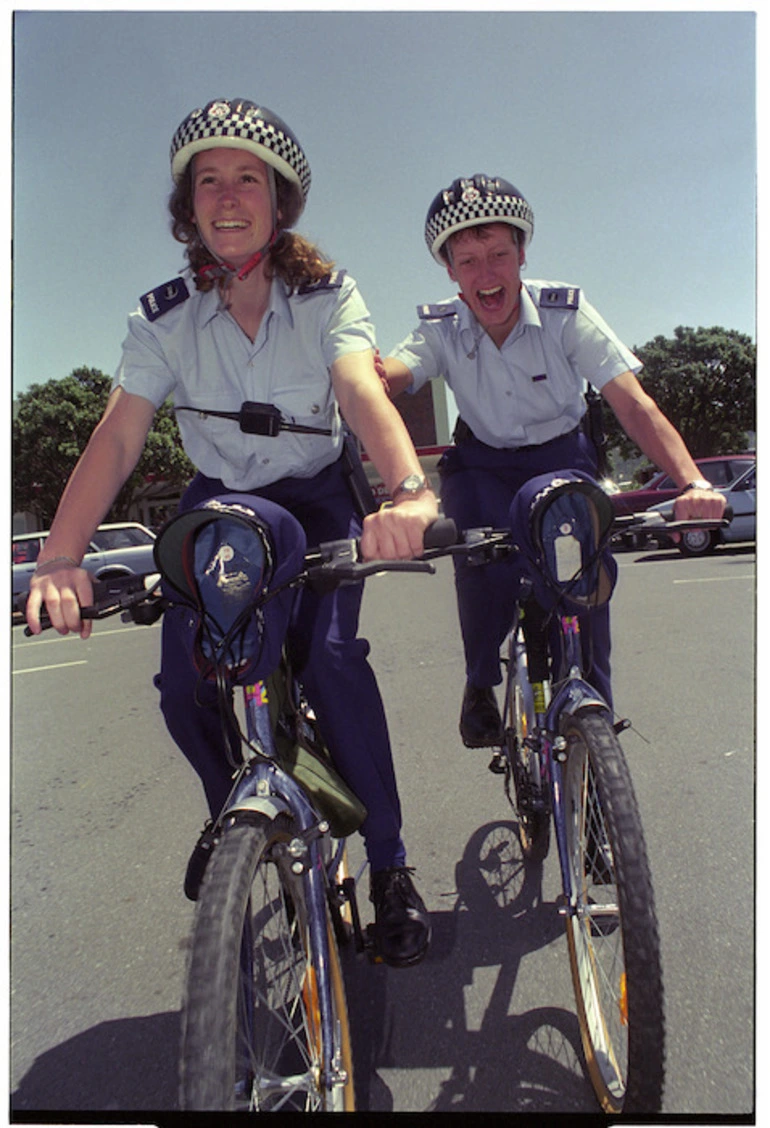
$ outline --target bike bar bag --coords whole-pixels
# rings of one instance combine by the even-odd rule
[[[279,760],[283,768],[305,791],[321,815],[328,820],[332,835],[337,838],[346,837],[359,829],[367,815],[366,808],[335,770],[328,749],[320,742],[317,727],[308,724],[305,712],[289,697],[288,686],[297,684],[289,676],[287,660],[283,657],[278,668],[267,681],[268,708]]]
[[[611,596],[617,578],[617,565],[607,544],[614,514],[610,498],[593,479],[577,471],[569,470],[534,477],[516,493],[509,515],[514,540],[525,557],[537,600],[548,612],[556,607],[566,613],[578,613],[605,604]]]
[[[212,680],[224,675],[230,683],[243,685],[267,678],[279,662],[294,599],[294,589],[283,586],[302,570],[307,542],[301,525],[289,512],[274,503],[249,494],[228,494],[215,497],[173,517],[159,534],[154,547],[156,565],[164,580],[198,612],[192,658],[203,675]]]

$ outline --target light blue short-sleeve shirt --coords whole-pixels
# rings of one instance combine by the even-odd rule
[[[618,338],[576,287],[559,282],[523,280],[519,320],[499,350],[460,297],[424,308],[419,326],[390,353],[409,368],[414,378],[410,392],[417,392],[428,379],[443,376],[455,397],[461,417],[481,441],[496,448],[512,448],[546,442],[576,428],[585,412],[584,393],[589,382],[599,389],[625,371],[639,372],[643,365]]]
[[[343,441],[340,416],[331,381],[330,368],[344,354],[375,348],[375,336],[369,313],[353,279],[340,271],[328,281],[291,294],[279,278],[273,278],[269,305],[253,343],[222,304],[218,291],[198,292],[187,274],[182,280],[189,296],[150,321],[142,306],[128,317],[128,334],[113,385],[150,400],[157,408],[171,395],[175,405],[207,410],[237,412],[245,400],[273,404],[287,421],[331,430],[331,436],[282,432],[274,437],[243,434],[237,422],[182,410],[177,415],[184,448],[195,466],[207,476],[222,480],[230,490],[253,490],[289,476],[311,477],[340,457]]]

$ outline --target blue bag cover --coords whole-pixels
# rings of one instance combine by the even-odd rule
[[[617,565],[606,541],[613,518],[613,507],[609,498],[594,479],[576,470],[566,470],[534,477],[517,491],[508,514],[514,540],[523,553],[538,602],[548,611],[556,607],[568,614],[588,610],[608,602],[617,580]]]
[[[274,503],[249,494],[224,494],[210,499],[174,517],[160,533],[155,546],[155,561],[162,575],[199,613],[192,656],[203,675],[214,679],[219,668],[233,684],[247,684],[267,678],[278,664],[295,596],[293,588],[269,595],[301,571],[306,550],[306,537],[300,524],[289,512]]]

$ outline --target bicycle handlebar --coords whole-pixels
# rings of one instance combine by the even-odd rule
[[[307,585],[320,592],[330,591],[345,584],[359,582],[374,574],[391,571],[434,572],[428,556],[457,541],[457,531],[454,521],[440,517],[426,529],[424,536],[425,554],[421,558],[362,561],[360,554],[360,541],[354,538],[325,542],[308,552],[305,557],[303,571],[290,583]],[[156,572],[135,574],[110,581],[93,581],[94,603],[81,607],[81,618],[91,620],[106,619],[120,613],[141,625],[151,625],[159,619],[169,601],[158,592],[162,577]],[[52,624],[43,606],[40,617],[42,630],[49,629]],[[27,637],[33,636],[28,625],[24,632]]]
[[[433,573],[432,560],[450,555],[479,556],[479,562],[487,562],[504,557],[517,550],[509,530],[481,527],[459,532],[452,519],[440,518],[425,531],[423,555],[415,559],[361,560],[359,539],[344,539],[324,543],[306,553],[303,571],[290,583],[307,585],[321,594],[343,585],[360,582],[376,574],[387,572],[412,572]],[[169,601],[158,592],[161,580],[159,573],[140,573],[120,580],[94,581],[94,604],[81,607],[81,619],[101,620],[122,612],[124,617],[143,625],[150,625],[159,619]],[[697,528],[714,529],[728,526],[733,515],[728,505],[723,518],[709,521],[701,519],[673,521],[673,502],[659,510],[614,517],[612,530],[660,529],[675,533]],[[41,626],[43,630],[51,628],[44,606],[41,610]],[[33,636],[28,625],[24,634]]]

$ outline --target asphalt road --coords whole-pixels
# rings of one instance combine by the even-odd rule
[[[180,892],[186,859],[205,815],[199,785],[165,732],[151,679],[157,665],[159,629],[124,626],[113,621],[98,625],[90,642],[48,636],[33,641],[13,630],[11,1091],[18,1111],[60,1110],[68,1123],[85,1113],[133,1111],[137,1123],[151,1119],[150,1111],[175,1109],[179,1005],[192,909]],[[464,750],[456,732],[463,677],[449,561],[441,561],[435,577],[389,575],[369,582],[363,620],[388,711],[401,791],[409,859],[434,920],[434,939],[428,958],[417,968],[399,971],[369,964],[347,951],[344,960],[352,1024],[359,1107],[375,1111],[595,1112],[596,1106],[585,1078],[561,921],[555,909],[559,873],[553,856],[536,872],[523,870],[501,781],[486,770],[487,753]],[[635,725],[622,739],[637,787],[653,870],[662,940],[668,1026],[666,1113],[711,1115],[751,1113],[754,1081],[754,552],[738,548],[693,561],[673,552],[619,554],[620,580],[613,603],[616,710]]]

